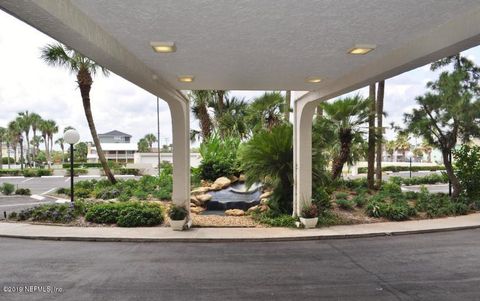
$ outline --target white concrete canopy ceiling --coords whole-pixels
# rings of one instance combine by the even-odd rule
[[[141,0],[129,1],[83,0],[58,1],[48,0],[0,0],[0,7],[44,32],[89,56],[125,78],[155,93],[148,77],[155,73],[163,87],[163,91],[199,89],[256,90],[319,90],[308,95],[312,100],[357,88],[371,80],[398,74],[438,58],[480,44],[480,1],[476,0],[324,0],[320,1],[306,0],[299,1],[283,0],[229,0],[224,1],[208,0]],[[175,53],[161,54],[152,52],[151,41],[174,41],[177,49]],[[375,44],[377,49],[363,56],[348,55],[347,51],[356,44]],[[194,75],[194,83],[180,83],[176,78],[181,75]],[[306,83],[305,78],[318,75],[323,81],[318,84]]]

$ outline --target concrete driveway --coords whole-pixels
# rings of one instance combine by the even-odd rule
[[[480,229],[441,233],[357,239],[264,243],[135,243],[41,241],[1,238],[0,300],[477,300],[480,295]],[[3,290],[29,285],[50,286],[62,291],[55,293],[10,293]]]

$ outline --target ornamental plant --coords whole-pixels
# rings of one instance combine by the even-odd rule
[[[171,220],[182,220],[186,218],[188,214],[187,210],[183,207],[182,207],[174,205],[171,207],[170,208],[168,214]]]
[[[302,209],[301,216],[305,218],[314,218],[318,217],[318,207],[314,204],[307,204],[309,205],[305,205]]]

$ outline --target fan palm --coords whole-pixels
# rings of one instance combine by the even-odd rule
[[[403,133],[399,133],[396,138],[395,143],[396,150],[400,151],[402,154],[403,159],[405,160],[406,156],[406,152],[410,150],[411,146],[409,142],[409,136]]]
[[[207,139],[211,134],[213,127],[211,118],[208,112],[208,106],[211,102],[214,97],[214,92],[206,90],[199,90],[195,91],[192,91],[188,94],[192,104],[192,111],[195,117],[199,120],[201,132],[202,139]]]
[[[37,137],[37,130],[39,127],[42,120],[41,116],[36,113],[30,113],[30,119],[32,131],[33,133],[33,137]],[[33,145],[33,149],[32,151],[34,157],[38,151],[38,145],[39,144],[35,143]]]
[[[283,120],[283,113],[285,104],[285,100],[283,96],[280,92],[267,92],[261,96],[255,99],[250,105],[248,114],[247,121],[254,132],[258,131],[262,129],[266,129],[271,130],[275,126],[281,124]]]
[[[153,143],[157,142],[157,137],[153,134],[150,133],[150,134],[145,135],[143,139],[145,139],[148,144],[148,145],[150,149],[150,151],[152,151],[153,145]]]
[[[0,127],[0,169],[3,169],[3,157],[2,159],[3,151],[3,144],[5,140],[6,142],[6,137],[7,131],[4,127]],[[7,154],[7,159],[9,162],[9,158]],[[8,155],[8,151],[7,149],[7,153]]]
[[[29,136],[32,122],[28,110],[24,112],[19,112],[17,117],[16,120],[21,130],[25,133],[26,143],[27,144],[26,157],[28,165],[30,165],[31,160],[30,153],[30,141]]]
[[[247,142],[240,147],[239,152],[239,160],[241,163],[241,167],[245,172],[247,185],[251,185],[256,182],[273,181],[274,187],[274,194],[272,199],[276,202],[280,211],[284,213],[292,213],[293,181],[293,133],[292,126],[288,124],[282,124],[271,129],[271,131],[264,129],[258,132]]]
[[[15,154],[15,161],[17,161],[17,145],[21,146],[20,147],[20,157],[21,169],[23,170],[24,159],[23,158],[23,139],[22,132],[23,132],[22,128],[18,122],[17,120],[16,120],[9,122],[8,127],[10,138],[12,142]]]
[[[97,154],[107,177],[111,183],[116,183],[116,180],[108,165],[98,137],[97,131],[95,126],[91,109],[90,92],[93,81],[92,77],[100,70],[106,77],[109,73],[108,70],[102,67],[80,53],[72,49],[61,44],[50,44],[42,48],[41,52],[42,52],[41,58],[48,64],[57,67],[64,67],[76,74],[78,86],[79,86],[83,104],[84,110],[89,127],[97,152]]]
[[[326,120],[332,127],[338,138],[340,144],[337,155],[335,155],[332,164],[332,178],[337,179],[340,175],[344,165],[349,160],[352,147],[352,143],[356,137],[363,133],[361,127],[368,121],[368,111],[369,101],[357,95],[357,96],[339,99],[331,103],[323,103],[322,105]]]

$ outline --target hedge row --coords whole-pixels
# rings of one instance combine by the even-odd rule
[[[88,174],[88,169],[84,168],[74,168],[74,172],[73,170],[74,176],[84,175]],[[65,172],[66,170],[65,176],[71,176],[70,171],[70,169],[66,169]]]
[[[430,171],[445,170],[445,166],[413,166],[412,165],[411,170],[409,166],[384,166],[386,167],[382,167],[382,171],[388,171],[395,172],[404,171],[408,171],[412,170],[412,172],[425,171]],[[358,168],[358,173],[367,173],[368,168],[366,167],[362,167]]]
[[[39,168],[33,169],[24,169],[23,171],[19,169],[0,169],[0,177],[3,176],[17,176],[34,177],[49,176],[53,174],[53,170],[49,169],[43,169]]]
[[[95,163],[79,162],[75,163],[74,161],[74,168],[102,168],[102,164],[100,163]],[[122,165],[122,163],[112,162],[108,162],[108,165],[112,168],[118,167],[118,166]],[[66,168],[64,169],[70,168],[70,163],[64,163],[63,165],[62,163],[62,168]]]

